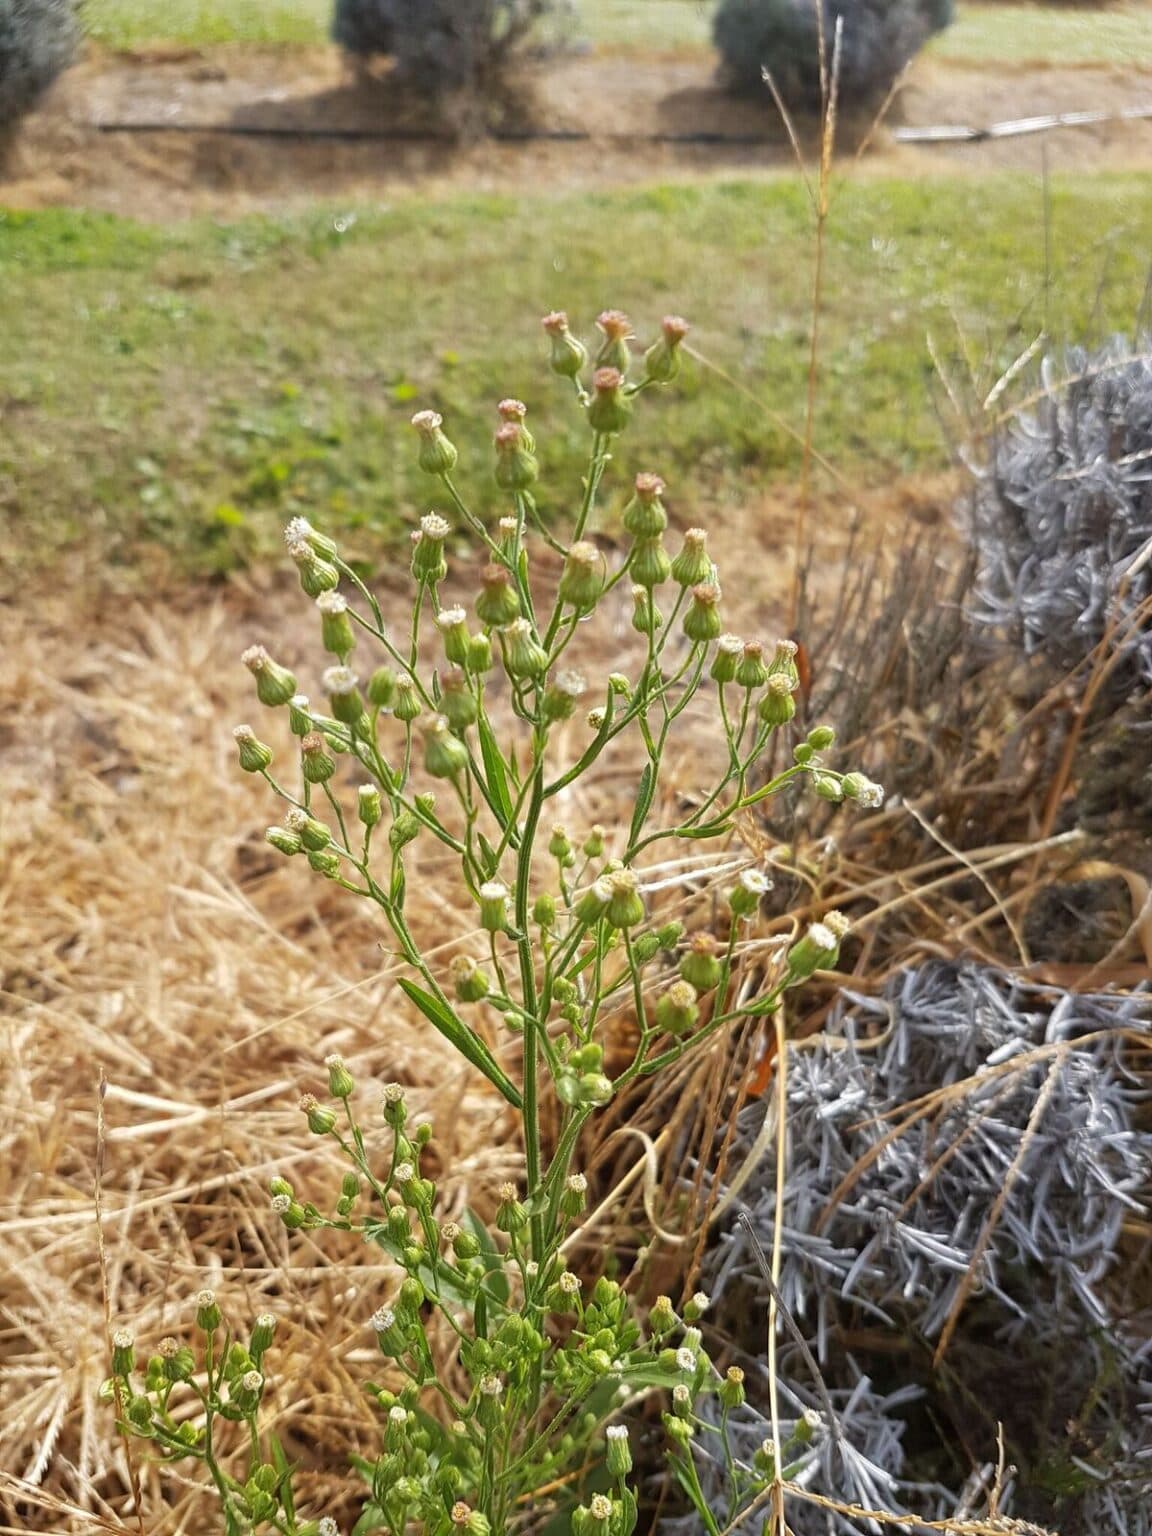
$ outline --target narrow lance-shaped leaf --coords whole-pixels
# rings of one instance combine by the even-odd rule
[[[441,1034],[495,1086],[507,1101],[516,1109],[522,1108],[522,1099],[518,1090],[502,1070],[486,1046],[446,1005],[404,976],[397,979],[402,990]]]

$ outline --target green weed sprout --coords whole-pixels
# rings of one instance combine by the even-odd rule
[[[834,963],[847,923],[830,912],[791,945],[775,982],[759,997],[736,999],[731,981],[737,942],[769,882],[749,866],[727,891],[725,934],[684,943],[681,924],[653,916],[645,884],[646,859],[661,844],[725,840],[738,819],[799,778],[824,797],[878,804],[879,785],[821,765],[833,733],[819,727],[794,747],[791,765],[765,783],[756,774],[771,737],[795,716],[795,646],[749,642],[722,631],[720,578],[699,528],[669,551],[660,476],[638,474],[621,516],[629,548],[613,568],[594,532],[610,451],[649,391],[675,379],[686,324],[670,316],[635,371],[628,318],[609,310],[593,355],[558,313],[545,318],[553,372],[568,382],[591,439],[588,466],[567,540],[541,518],[534,493],[540,470],[524,404],[500,402],[492,470],[508,511],[492,529],[471,509],[456,481],[458,453],[433,410],[415,416],[416,450],[445,511],[425,514],[411,542],[412,603],[398,634],[336,542],[297,517],[286,538],[332,663],[322,679],[328,707],[317,708],[262,646],[244,653],[259,702],[283,719],[296,744],[291,784],[273,774],[273,752],[248,725],[234,732],[241,769],[263,777],[286,811],[266,837],[276,850],[379,907],[409,972],[398,984],[428,1021],[519,1114],[524,1152],[523,1183],[503,1185],[493,1225],[439,1221],[436,1188],[420,1167],[432,1127],[411,1126],[402,1083],[385,1087],[380,1111],[392,1146],[384,1167],[369,1154],[344,1061],[328,1057],[328,1103],[309,1095],[300,1103],[311,1133],[335,1141],[350,1167],[328,1212],[274,1179],[271,1202],[287,1229],[351,1231],[382,1248],[404,1276],[393,1299],[370,1318],[387,1384],[369,1386],[384,1416],[379,1458],[362,1466],[369,1490],[355,1533],[501,1536],[526,1513],[547,1512],[583,1468],[566,1513],[574,1536],[630,1536],[638,1518],[627,1426],[613,1421],[622,1403],[661,1392],[669,1456],[707,1531],[717,1529],[698,1484],[690,1445],[697,1434],[725,1434],[726,1412],[743,1399],[738,1371],[722,1375],[710,1361],[697,1323],[708,1301],[699,1293],[678,1314],[664,1296],[644,1316],[619,1282],[602,1276],[590,1287],[565,1265],[563,1249],[580,1225],[588,1186],[575,1161],[585,1125],[629,1084],[656,1074],[738,1021],[772,1013],[784,991]],[[247,1344],[224,1329],[213,1297],[197,1310],[200,1353],[172,1344],[137,1373],[128,1341],[117,1345],[111,1384],[125,1432],[149,1439],[162,1457],[202,1460],[222,1502],[227,1536],[262,1530],[328,1536],[335,1524],[296,1516],[290,1469],[275,1439],[258,1428],[272,1319],[260,1318]],[[453,855],[459,907],[471,910],[478,941],[445,967],[430,960],[408,921],[406,857],[414,840],[432,838]],[[549,810],[615,744],[628,740],[639,766],[630,824],[611,840],[602,827],[565,828]],[[669,743],[692,700],[711,708],[724,766],[677,821],[655,817]],[[587,679],[573,663],[586,620],[616,622],[622,607],[638,637],[631,671]],[[607,1023],[632,1008],[639,1033],[632,1059],[610,1076],[604,1055]],[[471,611],[444,597],[450,568],[467,544],[479,558]],[[450,1329],[459,1366],[450,1383],[439,1369],[422,1320],[432,1308]],[[228,1419],[247,1425],[247,1463],[236,1476],[225,1472],[219,1428]],[[550,1149],[541,1138],[543,1096],[559,1103],[559,1133]],[[551,573],[536,578],[529,555],[534,540],[552,550]],[[695,1411],[703,1394],[720,1398],[719,1430]],[[771,1467],[734,1467],[751,1489],[767,1485]],[[198,1398],[199,1413],[171,1410],[180,1391]],[[645,977],[659,960],[667,985]]]

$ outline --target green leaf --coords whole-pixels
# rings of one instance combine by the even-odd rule
[[[361,1515],[352,1529],[351,1536],[367,1536],[367,1533],[386,1528],[388,1524],[388,1520],[383,1510],[372,1503],[366,1505]]]
[[[640,778],[629,834],[629,847],[637,841],[651,807],[655,791],[656,779],[656,769],[650,761],[645,767]]]
[[[477,832],[480,853],[485,879],[490,880],[494,878],[498,869],[498,860],[495,850],[482,832]]]
[[[441,1034],[496,1087],[509,1103],[518,1110],[522,1108],[522,1098],[516,1087],[502,1070],[486,1046],[455,1014],[449,1007],[405,977],[399,977],[398,982],[402,990]]]
[[[294,1522],[295,1514],[291,1482],[291,1475],[294,1467],[286,1458],[282,1445],[277,1436],[269,1434],[268,1439],[269,1455],[278,1477],[278,1491],[281,1503],[290,1525]]]
[[[488,788],[504,829],[509,826],[513,815],[513,803],[509,792],[505,764],[486,716],[482,712],[476,722]]]

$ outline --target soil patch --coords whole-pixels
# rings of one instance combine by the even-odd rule
[[[791,170],[792,155],[771,103],[731,99],[716,86],[711,59],[590,56],[547,61],[526,71],[515,93],[495,110],[493,128],[515,140],[469,137],[459,114],[436,115],[385,72],[371,77],[351,73],[337,51],[226,47],[117,56],[94,54],[69,74],[26,125],[0,196],[9,207],[76,205],[158,220],[205,214],[223,216],[304,206],[317,198],[398,196],[416,189],[424,196],[461,189],[522,193],[705,175]],[[1074,110],[1138,111],[1152,106],[1152,67],[973,67],[934,60],[921,63],[897,103],[898,118],[909,125],[962,124],[981,128],[993,122]],[[1131,119],[975,144],[918,147],[896,145],[885,129],[874,135],[865,161],[876,174],[911,176],[1009,169],[1075,171],[1152,166],[1152,122]],[[844,124],[840,142],[848,152],[865,137],[867,122]]]

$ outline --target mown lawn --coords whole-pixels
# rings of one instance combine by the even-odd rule
[[[9,556],[41,557],[98,529],[108,559],[130,561],[140,539],[162,543],[191,567],[226,566],[272,543],[283,517],[301,509],[324,524],[363,528],[364,550],[428,503],[430,488],[416,467],[409,415],[435,404],[461,446],[462,474],[495,507],[488,469],[494,401],[511,392],[530,402],[546,469],[570,472],[547,480],[549,498],[571,493],[583,438],[566,396],[544,366],[538,315],[565,306],[586,332],[599,308],[614,304],[631,312],[644,338],[667,310],[692,318],[696,346],[791,423],[802,425],[807,361],[811,234],[807,199],[793,181],[732,182],[517,201],[492,196],[223,224],[203,222],[162,229],[67,210],[0,215],[0,285],[5,297],[5,363],[0,378],[0,508],[8,524]],[[904,470],[941,464],[946,453],[926,335],[955,356],[959,326],[972,357],[1009,361],[1042,325],[1045,289],[1041,195],[1032,179],[860,182],[843,188],[830,236],[817,446],[846,472],[876,484]],[[686,511],[697,494],[753,498],[770,478],[796,474],[797,447],[754,402],[693,364],[672,391],[648,401],[620,446],[625,468],[660,468]],[[1051,186],[1050,330],[1069,339],[1132,328],[1146,282],[1152,211],[1138,176],[1112,176]]]
[[[970,62],[999,61],[1145,63],[1152,57],[1152,5],[1135,5],[1117,10],[1053,8],[996,4],[960,4],[955,25],[930,45],[934,55]],[[85,15],[90,32],[100,43],[117,48],[139,47],[160,41],[202,45],[233,41],[269,44],[323,44],[327,40],[333,0],[86,0]],[[647,51],[709,51],[713,0],[579,0],[573,16],[562,15],[559,26],[564,33],[607,49]]]

